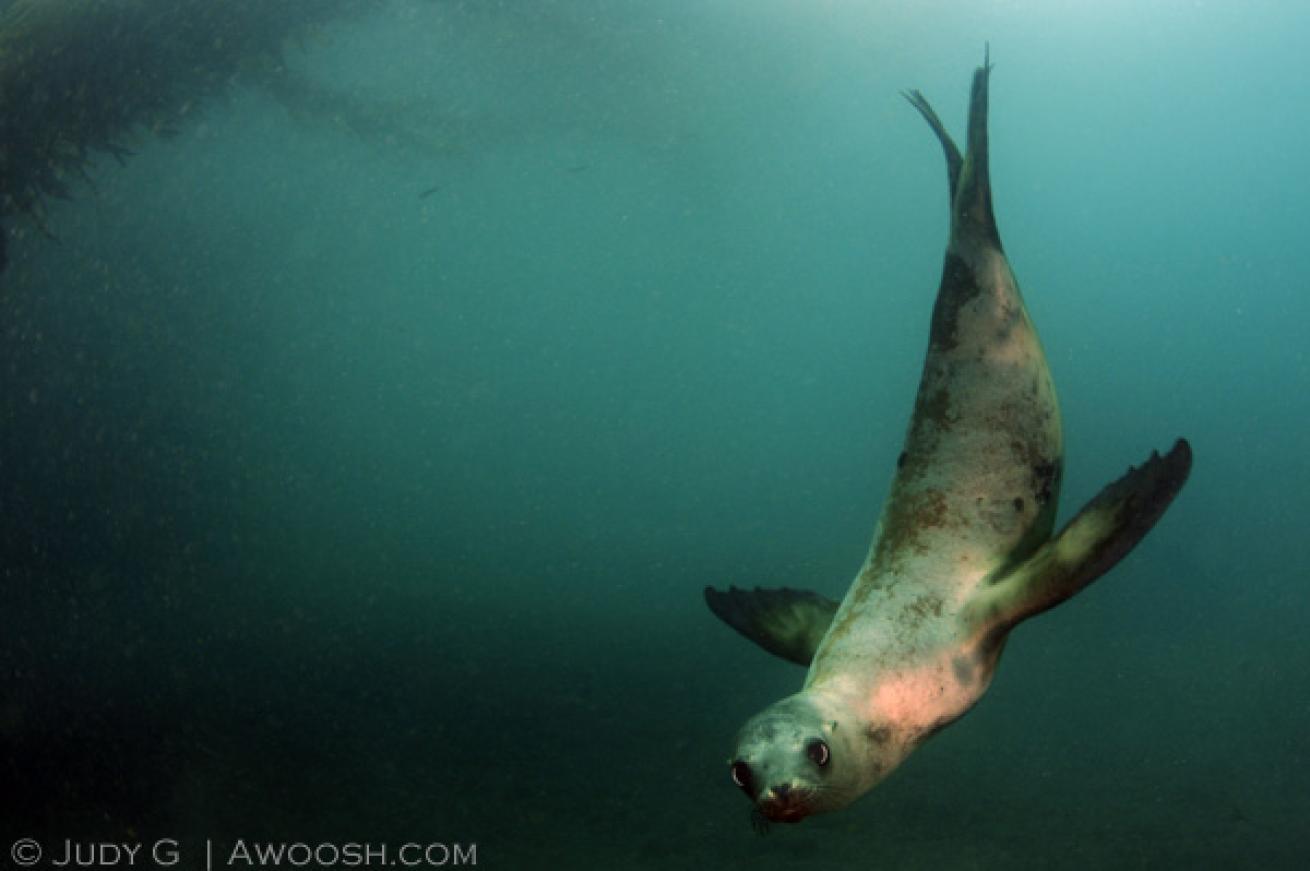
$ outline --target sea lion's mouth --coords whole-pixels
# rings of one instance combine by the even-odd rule
[[[780,807],[772,805],[763,805],[759,807],[763,816],[771,822],[792,824],[801,822],[808,815],[803,807],[797,806]]]
[[[790,823],[798,823],[810,814],[809,803],[810,792],[806,791],[801,793],[794,792],[783,798],[772,798],[761,801],[758,806],[761,813],[771,822]]]

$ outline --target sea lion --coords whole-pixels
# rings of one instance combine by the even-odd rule
[[[1069,598],[1116,564],[1151,529],[1184,484],[1191,466],[1191,449],[1184,439],[1100,491],[1056,536],[1051,536],[1062,476],[1062,437],[1058,405],[1043,351],[1000,242],[993,212],[988,165],[987,117],[990,64],[987,58],[973,76],[966,151],[962,155],[930,105],[917,90],[904,95],[926,120],[945,151],[951,198],[950,232],[922,376],[906,439],[868,556],[840,605],[817,594],[789,589],[704,591],[713,613],[772,653],[810,667],[802,689],[751,718],[740,731],[729,765],[731,778],[754,804],[753,820],[791,822],[843,807],[881,781],[927,738],[968,711],[987,690],[1009,633],[1018,623]]]

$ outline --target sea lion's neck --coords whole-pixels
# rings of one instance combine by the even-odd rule
[[[917,741],[957,718],[974,705],[989,685],[999,651],[984,634],[968,631],[960,618],[959,604],[934,593],[929,587],[908,581],[871,587],[873,593],[866,597],[848,596],[841,610],[856,610],[847,622],[840,611],[812,663],[804,687],[805,691],[841,704],[869,730],[888,729]]]

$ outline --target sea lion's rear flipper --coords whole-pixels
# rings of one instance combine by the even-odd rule
[[[1129,469],[1128,473],[1102,490],[1062,530],[1021,563],[993,583],[981,589],[969,606],[968,617],[1000,638],[1016,624],[1054,606],[1076,594],[1115,565],[1149,532],[1184,485],[1191,467],[1192,453],[1186,440],[1180,439],[1164,457],[1155,452],[1141,467]]]
[[[707,586],[704,592],[706,601],[712,611],[734,629],[769,652],[795,663],[808,667],[820,642],[826,633],[838,608],[838,603],[812,592],[787,588],[744,590],[734,587],[722,592]]]
[[[905,91],[903,95],[925,119],[941,143],[946,157],[952,221],[952,237],[970,236],[995,246],[999,250],[1001,246],[993,211],[989,166],[988,124],[989,78],[992,67],[988,53],[982,66],[975,70],[971,92],[966,147],[963,156],[936,113],[922,93],[916,90]]]

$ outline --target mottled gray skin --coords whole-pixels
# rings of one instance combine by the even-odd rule
[[[951,230],[921,381],[903,452],[869,553],[814,656],[802,691],[773,705],[747,723],[739,735],[735,759],[745,761],[754,775],[748,791],[767,818],[791,822],[810,814],[842,807],[884,778],[926,737],[964,714],[988,688],[1004,641],[1004,631],[972,616],[966,606],[986,580],[1025,558],[1051,534],[1061,474],[1062,442],[1059,410],[1045,356],[1002,248],[992,214],[987,165],[986,122],[988,67],[975,73],[967,154],[961,158],[922,97],[908,95],[944,140],[952,193]],[[821,768],[806,756],[805,747],[818,738],[830,745],[831,757]]]
[[[731,766],[733,777],[767,819],[790,822],[844,806],[883,779],[927,737],[964,714],[987,691],[1008,633],[1020,622],[1073,596],[1121,560],[1157,522],[1187,480],[1193,456],[1185,438],[1103,489],[1055,537],[1051,535],[1062,474],[1062,439],[1057,401],[1041,346],[1000,243],[991,205],[986,133],[989,66],[974,75],[966,153],[962,155],[927,102],[916,91],[906,95],[938,137],[946,154],[951,200],[951,228],[921,381],[903,452],[867,559],[839,607],[815,593],[790,589],[706,591],[707,605],[733,628],[778,656],[810,666],[803,689],[752,718],[740,732]]]

